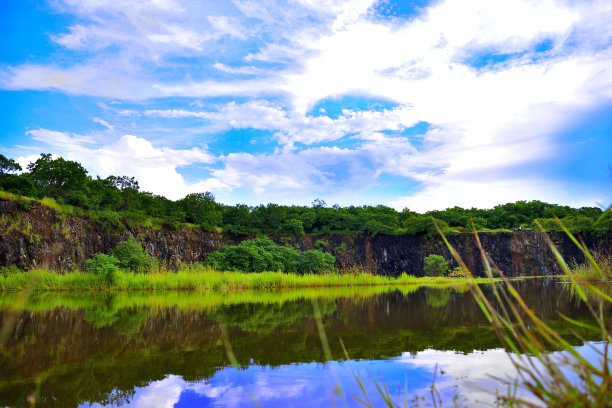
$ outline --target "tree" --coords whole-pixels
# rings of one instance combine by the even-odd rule
[[[316,273],[325,271],[334,270],[335,258],[330,254],[316,250],[301,252],[289,247],[275,244],[272,240],[266,237],[243,241],[237,245],[225,246],[207,256],[205,264],[210,265],[220,270],[250,272],[279,271],[291,273]]]
[[[120,242],[113,251],[113,255],[118,261],[119,267],[138,273],[140,272],[145,273],[150,271],[153,266],[154,261],[149,254],[133,236],[129,236],[128,240]]]
[[[293,236],[304,236],[304,230],[302,222],[303,221],[293,218],[287,220],[283,223],[281,231],[285,234]]]
[[[317,199],[313,200],[312,205],[313,208],[321,207],[325,207],[326,206],[326,202],[323,200],[319,198],[315,198]]]
[[[111,286],[116,283],[116,278],[118,270],[118,266],[119,261],[114,256],[110,256],[102,253],[97,253],[93,258],[86,260],[86,269],[88,273],[94,274],[102,276],[107,284]]]
[[[253,230],[250,214],[252,208],[245,204],[237,204],[234,206],[222,206],[222,223],[224,232],[235,235],[247,235],[252,233],[254,229]]]
[[[213,194],[208,191],[204,193],[193,193],[188,195],[180,201],[185,212],[186,221],[202,226],[205,230],[210,230],[221,224],[222,218],[222,210],[220,205],[216,202]]]
[[[3,175],[9,173],[13,173],[17,171],[21,171],[22,167],[12,159],[8,158],[1,154],[0,155],[0,175]]]
[[[426,257],[424,261],[425,265],[424,270],[427,276],[444,276],[448,270],[448,263],[443,257],[439,255],[431,254]]]
[[[61,158],[52,159],[51,154],[41,154],[41,157],[33,163],[28,164],[29,175],[39,192],[39,196],[46,196],[63,199],[67,198],[69,192],[86,191],[87,182],[90,180],[87,172],[79,163]]]

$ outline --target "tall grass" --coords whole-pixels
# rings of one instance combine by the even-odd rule
[[[427,277],[419,278],[404,274],[397,278],[366,273],[341,273],[307,274],[301,275],[276,272],[247,273],[233,272],[221,272],[199,264],[181,268],[178,272],[161,271],[157,273],[139,274],[123,271],[118,271],[113,286],[109,285],[103,276],[84,273],[78,271],[61,275],[49,270],[36,270],[20,273],[12,273],[0,277],[0,292],[14,292],[26,290],[34,292],[57,291],[147,291],[170,290],[203,291],[230,291],[254,289],[261,290],[273,290],[293,288],[385,286],[423,285],[452,286],[466,283],[467,279],[439,277]],[[484,282],[487,278],[480,278],[479,282]]]
[[[571,270],[551,240],[547,237],[548,244],[569,279],[572,289],[589,309],[595,320],[596,324],[588,324],[574,320],[560,313],[560,317],[578,328],[589,329],[599,334],[602,343],[585,343],[583,348],[574,347],[551,327],[538,318],[515,289],[510,281],[502,275],[504,285],[493,285],[493,300],[486,297],[461,258],[443,234],[441,234],[446,244],[458,263],[463,267],[472,283],[471,290],[482,310],[492,324],[506,348],[518,374],[518,381],[508,386],[514,385],[525,394],[513,392],[499,397],[505,406],[538,406],[542,405],[554,407],[612,407],[612,360],[609,353],[612,325],[607,310],[612,303],[612,298],[596,286],[583,279],[582,274]],[[560,226],[584,254],[589,270],[603,279],[605,275],[601,268],[583,243],[578,241],[559,220]],[[475,231],[477,245],[489,279],[493,280],[494,262],[484,250]],[[549,350],[561,350],[553,354]],[[595,358],[586,358],[592,354]]]
[[[587,262],[572,268],[572,274],[576,280],[592,282],[601,282],[603,281],[608,282],[612,281],[612,257],[608,256],[604,256],[597,254],[593,254],[594,263],[591,262]]]

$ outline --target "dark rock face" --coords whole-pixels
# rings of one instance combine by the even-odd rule
[[[101,222],[83,217],[62,215],[50,208],[39,204],[28,210],[21,209],[17,202],[0,200],[0,266],[18,265],[25,268],[44,267],[62,271],[70,271],[76,268],[84,268],[85,260],[99,252],[108,253],[121,241],[132,235],[141,239],[149,253],[171,268],[176,267],[179,262],[191,263],[201,261],[211,252],[225,245],[237,243],[241,238],[236,239],[214,232],[207,232],[193,227],[178,231],[140,227],[130,227],[120,232],[114,232]],[[451,267],[458,266],[440,237],[428,238],[422,235],[405,235],[401,236],[379,235],[374,237],[362,234],[353,236],[332,234],[322,237],[305,236],[301,238],[273,237],[275,241],[299,246],[302,250],[319,249],[336,255],[336,266],[340,268],[359,266],[379,274],[397,276],[406,273],[417,276],[423,276],[423,259],[430,254],[444,255]],[[510,276],[554,275],[562,272],[546,240],[546,234],[532,231],[495,234],[483,233],[479,236],[482,246],[495,267]],[[458,234],[448,237],[449,242],[456,250],[473,273],[484,275],[483,264],[475,236],[471,234]],[[581,263],[585,259],[577,246],[563,233],[554,232],[547,234],[567,262]],[[601,237],[586,235],[580,237],[590,250],[603,254],[611,254],[612,233]]]

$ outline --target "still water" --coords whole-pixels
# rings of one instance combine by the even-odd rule
[[[26,299],[17,295],[0,295],[0,406],[22,407],[35,398],[37,407],[121,406],[140,407],[192,407],[223,406],[304,407],[363,406],[353,396],[365,399],[354,373],[360,377],[373,404],[381,406],[382,401],[374,383],[385,384],[402,405],[407,393],[409,405],[433,405],[430,387],[434,381],[444,406],[493,406],[496,390],[506,392],[494,377],[514,378],[514,371],[494,332],[466,287],[453,289],[411,288],[390,291],[383,288],[306,290],[283,292],[251,292],[236,294],[195,294],[191,293],[91,295],[36,295]],[[563,333],[572,330],[558,318],[558,311],[577,320],[588,319],[588,311],[571,293],[568,287],[554,280],[532,280],[518,283],[519,290],[538,316]],[[313,309],[315,301],[320,311],[332,358],[326,359]],[[228,347],[239,363],[237,368],[228,361]],[[345,357],[340,341],[344,343],[351,361]],[[224,341],[224,329],[230,342]]]

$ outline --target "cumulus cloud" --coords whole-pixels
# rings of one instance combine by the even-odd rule
[[[403,137],[389,137],[379,134],[362,142],[355,148],[322,147],[293,151],[286,150],[267,155],[256,155],[245,153],[232,153],[223,158],[224,168],[213,170],[212,175],[224,184],[236,189],[249,189],[261,200],[273,199],[278,202],[290,204],[296,200],[303,203],[311,202],[313,196],[323,196],[333,201],[347,205],[351,204],[350,199],[377,185],[377,177],[384,172],[396,175],[410,176],[424,172],[435,172],[442,165],[434,159],[428,160],[417,154],[417,150]]]
[[[231,4],[202,5],[192,0],[165,0],[128,2],[59,0],[53,4],[59,11],[75,15],[76,22],[51,38],[58,44],[73,51],[91,51],[82,59],[60,67],[33,63],[1,68],[0,85],[6,89],[51,89],[69,93],[147,101],[147,108],[125,108],[117,116],[154,120],[200,119],[218,134],[229,129],[259,129],[271,132],[280,149],[265,155],[229,149],[221,153],[222,168],[216,168],[206,183],[210,186],[251,190],[259,196],[302,189],[310,196],[343,187],[360,189],[375,187],[381,175],[401,176],[420,187],[390,202],[395,206],[428,209],[451,205],[486,206],[518,199],[543,199],[577,205],[607,199],[593,187],[578,199],[564,192],[574,185],[537,172],[535,164],[559,153],[558,134],[577,120],[575,116],[612,101],[612,7],[608,1],[448,0],[436,1],[409,17],[381,18],[375,11],[378,1],[319,1],[301,0],[288,4],[269,1],[236,0]],[[347,95],[389,101],[390,109],[349,109],[334,117],[307,114],[316,104],[330,98],[338,100]],[[107,143],[96,147],[68,132],[47,135],[54,144],[87,156],[82,152],[132,148],[138,142],[125,139],[126,147]],[[194,110],[187,104],[158,103],[162,101],[217,98],[214,108]],[[424,121],[431,124],[428,132],[415,138],[389,137]],[[167,167],[182,191],[188,189],[175,166]],[[114,122],[99,115],[93,120],[111,130]],[[483,180],[483,175],[495,174],[496,180]],[[519,171],[531,165],[532,175]],[[135,166],[125,169],[141,174]],[[36,140],[38,130],[29,134]]]
[[[385,130],[401,130],[416,124],[418,119],[411,113],[410,107],[401,107],[380,111],[345,110],[338,118],[333,119],[327,116],[310,116],[298,115],[285,109],[281,106],[262,100],[257,100],[241,104],[231,102],[215,112],[179,110],[174,109],[166,110],[145,110],[144,114],[151,117],[176,118],[198,118],[207,119],[237,129],[251,129],[269,130],[275,132],[278,142],[284,145],[292,145],[297,142],[308,145],[338,140],[348,135],[358,133],[366,136],[373,132]]]
[[[93,174],[104,178],[110,175],[126,175],[135,177],[144,191],[148,191],[174,199],[179,199],[192,192],[215,191],[222,191],[228,188],[218,180],[211,178],[189,183],[177,170],[181,167],[196,164],[210,165],[218,159],[204,150],[196,147],[189,149],[173,149],[166,147],[156,147],[147,140],[143,138],[125,134],[113,143],[96,147],[90,146],[92,139],[88,136],[73,135],[45,129],[38,129],[29,132],[34,138],[54,148],[66,158],[80,162]]]

